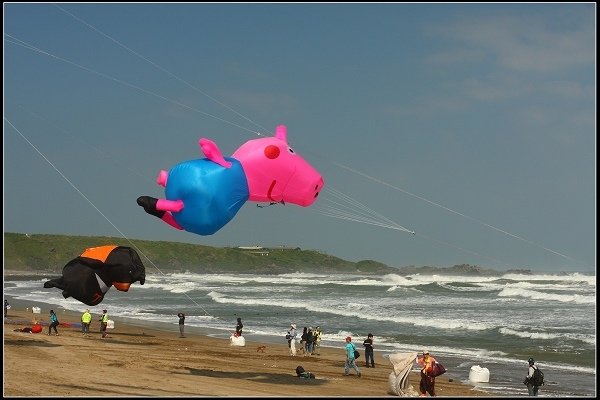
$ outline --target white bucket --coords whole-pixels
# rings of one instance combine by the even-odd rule
[[[32,306],[32,313],[41,314],[41,308],[39,307],[34,306],[33,308]]]
[[[239,336],[231,335],[230,338],[230,345],[235,346],[245,346],[245,339],[243,336]]]
[[[112,320],[107,320],[107,327],[105,328],[110,329],[114,329],[115,325],[114,327],[114,321]]]
[[[476,366],[472,366],[469,375],[469,381],[476,383],[488,383],[489,381],[489,376],[490,374],[488,369],[487,368],[483,368],[478,365],[474,365]]]

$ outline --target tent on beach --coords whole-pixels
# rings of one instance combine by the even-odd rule
[[[411,353],[394,353],[389,356],[389,360],[393,367],[393,369],[388,378],[390,393],[403,397],[410,396],[417,396],[419,395],[415,389],[409,383],[409,376],[413,365],[417,357],[417,352]]]

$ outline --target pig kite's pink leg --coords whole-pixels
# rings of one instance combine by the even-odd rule
[[[165,212],[162,218],[161,219],[166,223],[179,230],[183,230],[183,228],[176,222],[174,218],[170,212]]]
[[[173,202],[175,204],[174,208],[179,210],[183,209],[183,202],[180,200],[177,201],[161,200],[148,196],[140,196],[137,200],[138,205],[142,206],[147,213],[155,216],[159,218],[171,226],[182,231],[183,229],[175,220],[173,216],[170,211],[164,209],[165,206],[173,206]],[[163,208],[163,209],[159,208],[159,203]]]
[[[159,199],[156,204],[156,208],[157,210],[173,212],[180,212],[184,207],[184,203],[182,200],[178,200],[172,201],[174,200]]]

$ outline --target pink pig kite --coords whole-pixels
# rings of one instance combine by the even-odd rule
[[[186,161],[177,164],[169,171],[160,171],[156,182],[165,188],[165,199],[158,199],[147,196],[140,196],[136,201],[146,212],[159,218],[173,227],[202,235],[209,235],[216,232],[230,221],[246,201],[278,203],[290,203],[305,207],[309,206],[315,202],[324,184],[323,178],[312,166],[289,147],[287,140],[287,131],[285,125],[279,125],[276,129],[275,136],[249,140],[237,149],[231,157],[224,157],[215,143],[205,138],[199,139],[199,144],[206,158]]]

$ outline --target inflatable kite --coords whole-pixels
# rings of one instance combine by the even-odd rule
[[[210,235],[218,231],[233,218],[246,201],[278,203],[290,203],[305,207],[315,202],[320,191],[324,185],[323,178],[311,165],[288,146],[286,126],[281,125],[276,128],[275,136],[250,140],[237,149],[231,157],[224,157],[215,143],[205,138],[199,139],[199,144],[206,158],[184,161],[174,166],[169,172],[160,170],[156,183],[165,188],[165,199],[158,199],[147,196],[140,196],[136,201],[146,212],[159,218],[176,229],[184,230],[201,235]]]
[[[42,329],[42,325],[38,323],[36,323],[31,327],[17,328],[12,331],[16,332],[33,333],[41,333],[43,328]]]
[[[142,286],[145,281],[145,268],[138,254],[130,247],[108,245],[87,249],[79,256],[64,265],[62,277],[50,280],[44,283],[44,288],[50,288],[55,287],[63,290],[64,298],[72,297],[83,303],[92,306],[99,304],[104,298],[104,296],[111,286],[115,286],[120,291],[128,291],[131,284],[138,280]]]

